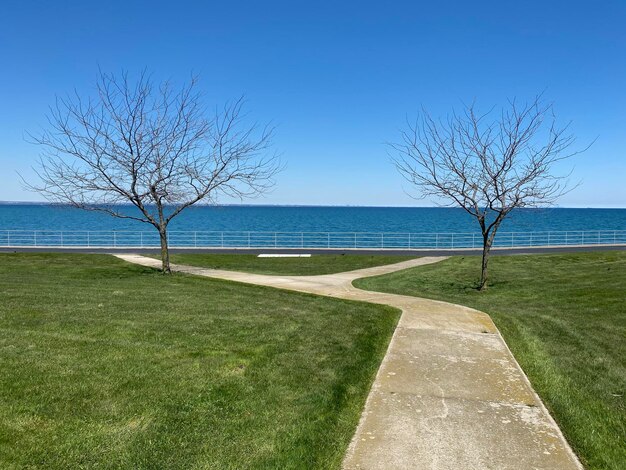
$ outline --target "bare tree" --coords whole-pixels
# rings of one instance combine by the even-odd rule
[[[279,169],[277,155],[269,153],[273,129],[245,123],[242,98],[214,113],[208,113],[202,103],[202,97],[196,90],[196,78],[176,90],[168,81],[155,85],[145,72],[132,81],[126,73],[116,76],[99,72],[95,97],[84,99],[76,92],[67,98],[58,98],[47,117],[49,126],[31,139],[44,148],[36,171],[42,182],[26,186],[39,192],[52,202],[65,203],[78,208],[104,212],[116,217],[136,220],[154,226],[159,232],[163,272],[170,272],[167,228],[171,220],[187,208],[197,203],[215,203],[220,196],[251,197],[261,194],[273,185],[273,177]],[[129,212],[120,206],[129,203],[139,211]]]
[[[426,112],[413,124],[401,133],[402,142],[391,144],[394,163],[401,174],[417,188],[420,197],[434,197],[445,201],[445,205],[461,207],[478,221],[483,239],[481,276],[479,290],[486,288],[490,250],[501,223],[513,209],[551,205],[568,190],[568,174],[555,175],[555,164],[578,153],[570,150],[575,138],[567,132],[569,126],[557,127],[551,105],[543,103],[539,96],[530,103],[520,106],[513,100],[498,113],[490,112],[479,114],[473,105],[465,106],[461,114],[454,113],[445,120],[435,120]]]

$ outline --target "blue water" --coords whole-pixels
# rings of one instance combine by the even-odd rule
[[[228,206],[210,207],[202,206],[189,209],[173,220],[169,230],[212,231],[328,232],[455,232],[478,232],[477,222],[461,209],[453,208],[344,207],[294,206]],[[151,226],[132,220],[116,219],[104,214],[55,205],[37,204],[0,204],[0,230],[152,230]],[[513,212],[501,227],[501,231],[529,232],[533,231],[598,230],[626,230],[626,209],[574,209],[552,208],[548,209],[521,209]]]

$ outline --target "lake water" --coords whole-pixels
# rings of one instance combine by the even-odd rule
[[[462,210],[457,208],[346,207],[294,206],[247,206],[192,207],[173,220],[169,230],[200,231],[342,232],[410,232],[414,233],[435,232],[475,232],[479,229],[474,219]],[[154,230],[150,226],[131,220],[115,219],[105,214],[80,210],[62,206],[42,204],[0,204],[0,230]],[[501,227],[502,231],[527,232],[532,231],[601,230],[626,230],[626,209],[579,209],[551,208],[547,209],[523,209],[514,211]]]

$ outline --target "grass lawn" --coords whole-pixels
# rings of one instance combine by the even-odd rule
[[[242,469],[339,468],[344,453],[356,427],[367,394],[400,313],[391,308],[177,274],[169,276],[104,255],[53,254],[0,254],[0,468],[179,468]]]
[[[366,255],[346,254],[328,255],[322,254],[318,255],[314,254],[309,258],[259,258],[253,254],[178,254],[171,254],[171,262],[215,269],[249,272],[262,274],[281,275],[318,275],[335,273],[396,263],[415,258],[414,256],[382,255]],[[151,257],[160,258],[156,253]]]
[[[491,258],[491,286],[482,294],[471,287],[478,284],[480,258],[476,257],[455,257],[437,264],[355,281],[355,285],[364,289],[412,295],[448,301],[469,306],[489,313],[536,389],[560,425],[569,441],[588,469],[625,469],[626,460],[626,251],[549,255],[499,256]]]

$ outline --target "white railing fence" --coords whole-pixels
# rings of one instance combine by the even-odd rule
[[[483,242],[480,233],[421,233],[343,232],[265,232],[243,231],[169,231],[169,245],[173,248],[241,248],[370,249],[447,249],[480,248]],[[159,238],[157,231],[66,231],[44,230],[0,230],[0,247],[9,247],[126,248],[158,248]],[[502,247],[609,245],[626,244],[626,230],[609,231],[605,230],[577,231],[509,232],[498,232],[493,246]]]

